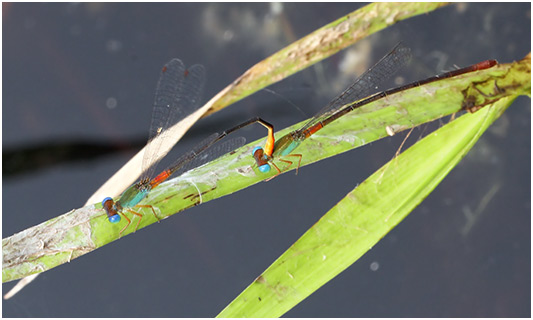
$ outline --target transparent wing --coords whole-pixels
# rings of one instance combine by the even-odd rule
[[[162,68],[155,95],[154,108],[152,115],[152,120],[150,128],[148,144],[144,154],[142,167],[143,171],[142,178],[151,178],[158,162],[165,155],[160,155],[160,147],[167,133],[167,129],[183,119],[198,109],[201,95],[205,80],[205,69],[200,65],[194,65],[187,70],[181,60],[175,58],[170,61]]]
[[[210,136],[199,144],[176,160],[169,170],[170,171],[169,175],[175,174],[178,176],[188,171],[214,160],[244,145],[246,141],[244,137],[240,137],[220,142],[219,141],[227,135],[215,133]]]
[[[389,78],[404,66],[411,58],[411,53],[409,48],[405,46],[400,42],[386,55],[372,67],[355,80],[353,84],[328,104],[302,127],[299,131],[303,131],[326,118],[344,106],[351,103],[355,102],[368,96],[375,91],[380,83]]]

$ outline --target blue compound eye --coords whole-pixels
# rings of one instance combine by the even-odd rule
[[[102,202],[103,209],[105,210],[108,217],[109,222],[113,223],[117,223],[121,220],[120,216],[117,212],[112,198],[108,197],[106,197]]]
[[[108,218],[109,222],[114,223],[118,223],[121,219],[119,214],[114,214],[116,215],[111,216]]]
[[[104,208],[105,206],[105,202],[109,201],[110,199],[112,202],[113,199],[109,197],[105,197],[107,198],[103,199],[102,203],[101,203]]]
[[[261,172],[265,173],[270,171],[270,166],[268,163],[269,159],[268,156],[263,153],[264,152],[262,148],[260,147],[255,147],[253,150],[253,155],[255,159],[259,169]]]
[[[256,151],[262,149],[260,146],[258,146],[254,148],[252,152],[252,155],[254,155]]]

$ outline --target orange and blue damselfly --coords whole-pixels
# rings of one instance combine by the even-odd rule
[[[471,72],[489,68],[497,64],[497,60],[488,60],[460,69],[448,72],[381,92],[368,96],[379,84],[402,68],[411,58],[410,49],[400,43],[372,67],[354,81],[355,82],[313,117],[301,128],[289,133],[275,141],[272,127],[270,127],[265,148],[257,147],[253,149],[253,156],[261,172],[269,172],[272,164],[278,173],[270,179],[280,174],[282,172],[274,162],[275,159],[287,163],[289,167],[294,162],[282,157],[298,157],[298,170],[303,155],[292,152],[306,139],[328,124],[356,109],[375,101],[399,92],[426,84],[442,79],[449,78]]]
[[[204,70],[202,66],[196,64],[187,70],[179,59],[173,59],[163,67],[157,87],[148,143],[143,158],[142,166],[143,172],[139,181],[126,189],[116,201],[107,196],[101,203],[111,224],[121,221],[120,214],[127,220],[126,226],[121,230],[120,234],[131,224],[131,220],[124,214],[125,210],[139,218],[135,228],[136,231],[143,216],[132,208],[150,208],[158,222],[160,219],[151,205],[139,204],[149,193],[153,189],[166,180],[173,174],[181,174],[193,168],[209,162],[245,144],[245,139],[241,137],[218,144],[217,143],[228,135],[252,123],[259,122],[267,127],[271,125],[256,118],[247,121],[221,133],[215,133],[176,160],[170,167],[154,177],[155,168],[160,159],[160,147],[164,140],[170,137],[168,129],[180,120],[197,110],[204,81]]]

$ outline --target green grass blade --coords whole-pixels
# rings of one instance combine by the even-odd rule
[[[391,132],[395,133],[459,112],[467,102],[475,101],[474,105],[482,105],[495,101],[500,98],[512,95],[530,95],[531,80],[530,59],[529,58],[510,64],[500,64],[492,68],[442,80],[398,93],[356,109],[322,129],[302,143],[295,152],[302,155],[302,166],[355,148],[388,136]],[[306,120],[280,131],[276,135],[277,139],[291,131],[299,128],[308,121]],[[275,169],[263,177],[275,175]],[[298,164],[294,163],[291,168],[295,169]],[[277,162],[283,167],[284,163]]]
[[[458,111],[466,98],[475,98],[480,104],[507,96],[530,93],[530,60],[526,59],[512,64],[502,64],[490,69],[434,83],[406,91],[368,105],[332,123],[300,146],[298,150],[303,154],[302,166],[337,154],[378,139],[386,135],[385,126],[393,127],[397,129],[406,129],[451,113]],[[50,269],[96,249],[118,238],[119,231],[124,227],[125,220],[116,225],[110,225],[100,205],[96,204],[75,210],[20,232],[2,240],[3,264],[2,282],[7,282]],[[154,189],[142,203],[152,205],[160,210],[159,217],[167,217],[190,207],[232,193],[266,179],[269,175],[260,173],[253,167],[251,149],[261,141],[256,141],[226,156],[165,183]],[[148,210],[143,210],[144,216],[139,229],[157,221]],[[495,82],[502,91],[495,95]],[[122,235],[127,235],[133,231],[132,225]],[[295,126],[280,133],[292,130]]]
[[[468,152],[487,128],[511,104],[515,97],[504,98],[474,114],[467,114],[437,130],[385,165],[350,193],[328,212],[227,307],[220,313],[218,317],[279,317],[285,313],[352,264],[371,248],[411,212],[440,182]]]

